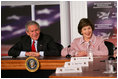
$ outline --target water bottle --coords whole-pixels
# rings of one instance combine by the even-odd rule
[[[90,61],[93,61],[93,56],[92,49],[90,47],[88,51],[88,56]]]

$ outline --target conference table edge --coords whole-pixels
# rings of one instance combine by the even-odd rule
[[[25,64],[26,60],[1,60],[1,70],[26,70]],[[62,67],[64,64],[64,62],[71,61],[67,59],[65,60],[58,60],[60,59],[56,60],[57,59],[53,60],[48,59],[46,60],[38,60],[39,62],[39,69],[44,70],[54,70],[58,67]]]

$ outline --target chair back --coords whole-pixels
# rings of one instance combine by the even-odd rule
[[[63,50],[63,45],[59,43],[56,43],[56,45],[59,51],[61,52],[62,48]]]
[[[103,42],[105,43],[105,44],[108,49],[108,54],[109,56],[113,56],[114,53],[114,49],[115,47],[113,43],[108,41]]]

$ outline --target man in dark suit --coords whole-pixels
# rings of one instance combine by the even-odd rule
[[[26,30],[26,33],[27,35],[22,36],[20,40],[8,51],[8,55],[11,56],[15,57],[20,56],[18,57],[33,56],[60,56],[60,51],[59,51],[57,46],[56,45],[56,44],[53,39],[53,38],[48,35],[46,35],[40,32],[40,27],[38,23],[34,21],[30,21],[28,22],[27,22],[25,26]]]

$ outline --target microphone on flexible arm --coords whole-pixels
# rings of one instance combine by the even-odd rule
[[[69,49],[70,45],[68,45],[67,49],[67,51],[68,55],[67,53],[66,58],[71,58],[71,55],[69,53]]]

